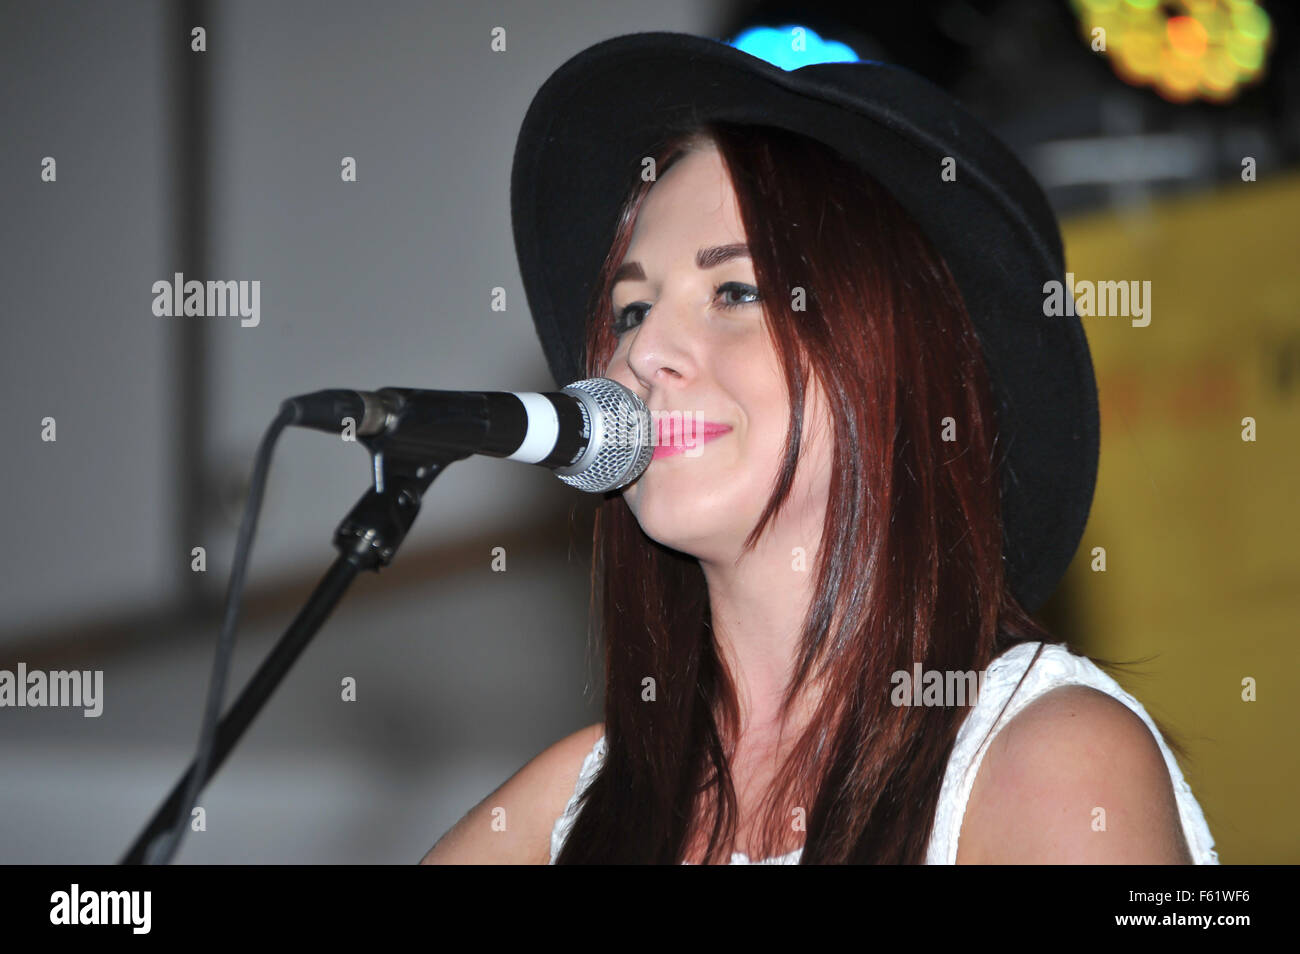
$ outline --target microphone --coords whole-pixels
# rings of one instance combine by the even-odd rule
[[[558,478],[579,490],[596,493],[620,489],[638,478],[650,463],[654,451],[650,411],[636,394],[610,378],[597,377],[577,381],[556,392],[485,392],[384,388],[374,392],[331,388],[287,399],[281,408],[292,412],[291,425],[339,433],[350,419],[358,437],[383,437],[397,442],[405,452],[438,454],[450,451],[491,456],[541,465],[553,470]]]

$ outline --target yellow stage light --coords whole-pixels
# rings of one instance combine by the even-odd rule
[[[1263,74],[1273,35],[1271,19],[1254,0],[1103,0],[1071,0],[1083,37],[1093,49],[1109,58],[1117,75],[1130,85],[1147,85],[1172,102],[1187,102],[1198,98],[1217,103],[1230,102],[1243,87],[1258,80]]]

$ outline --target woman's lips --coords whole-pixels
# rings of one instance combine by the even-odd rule
[[[688,416],[663,416],[658,419],[656,434],[657,438],[652,460],[673,456],[689,451],[697,451],[703,445],[731,431],[731,426],[705,421],[698,421]]]

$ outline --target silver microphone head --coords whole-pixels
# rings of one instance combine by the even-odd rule
[[[576,381],[561,390],[578,399],[585,412],[587,425],[591,438],[583,455],[573,465],[553,471],[562,481],[582,491],[600,493],[619,489],[636,480],[648,467],[654,452],[651,416],[648,408],[635,393],[612,379],[598,377]]]

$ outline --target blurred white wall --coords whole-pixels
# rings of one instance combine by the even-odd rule
[[[720,5],[695,2],[346,3],[222,0],[207,33],[214,111],[209,273],[193,278],[261,281],[261,324],[242,328],[237,319],[164,319],[152,315],[152,282],[171,277],[176,238],[168,169],[176,131],[168,105],[163,2],[92,4],[34,0],[6,4],[0,24],[3,321],[7,459],[0,485],[9,544],[1,581],[0,653],[12,664],[35,632],[95,633],[98,621],[159,609],[173,599],[191,556],[176,550],[171,321],[208,321],[212,432],[204,437],[212,487],[246,476],[259,437],[284,396],[328,386],[553,390],[524,300],[510,230],[508,186],[514,139],[530,99],[546,76],[577,50],[614,34],[651,29],[708,33]],[[599,718],[600,679],[590,686],[586,655],[588,545],[537,547],[533,526],[584,502],[542,469],[478,458],[453,465],[430,489],[406,552],[472,540],[507,547],[508,572],[490,571],[490,552],[382,599],[375,578],[362,579],[311,646],[203,797],[209,831],[188,835],[181,862],[414,862],[460,815],[550,742]],[[104,670],[104,715],[88,720],[77,710],[0,708],[0,862],[116,862],[192,757],[216,634],[215,625],[152,634],[132,649],[75,639],[49,651],[60,667]],[[287,433],[277,451],[251,566],[250,588],[278,579],[314,579],[333,560],[332,529],[367,486],[366,454],[321,433]],[[242,626],[230,700],[294,612],[291,607]],[[214,504],[205,537],[209,589],[223,593],[238,513]],[[57,157],[58,183],[40,182],[40,159]],[[359,182],[340,182],[341,157],[356,157]],[[357,702],[340,701],[340,679],[358,678]],[[58,442],[40,441],[40,420],[56,417]],[[490,52],[490,30],[506,28],[507,52]],[[488,307],[495,286],[507,290],[507,312]]]

